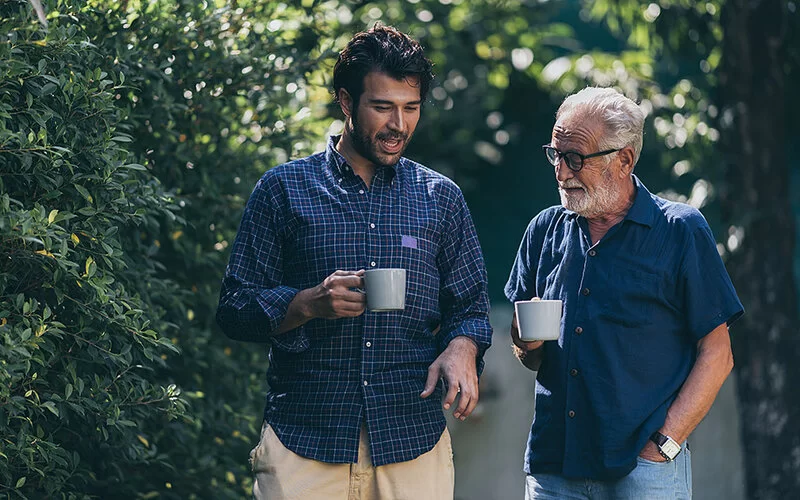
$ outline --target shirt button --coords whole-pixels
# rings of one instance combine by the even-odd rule
[[[374,229],[376,227],[374,223],[370,223],[370,228]]]
[[[575,416],[575,411],[571,410],[568,412],[568,416],[571,418],[574,418]]]
[[[369,341],[367,341],[365,345],[367,346],[365,347],[369,347],[367,348],[371,347],[372,343]]]
[[[579,335],[582,334],[583,330],[582,327],[579,326],[574,329],[575,333]]]
[[[363,194],[366,192],[362,189],[360,189],[359,192],[359,194]]]
[[[570,375],[574,377],[578,375],[578,370],[573,368],[573,369],[570,370]]]
[[[590,290],[587,288],[585,288],[581,290],[582,295],[586,296],[590,295]]]
[[[591,250],[587,253],[589,253],[589,255],[593,257],[597,255],[596,254],[597,252],[595,250]]]
[[[370,261],[370,266],[373,267],[374,267],[376,266],[376,262],[372,261],[371,263]]]
[[[364,386],[367,386],[368,385],[368,381],[364,380],[363,383]]]

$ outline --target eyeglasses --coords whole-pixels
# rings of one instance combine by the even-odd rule
[[[557,167],[562,158],[565,161],[568,168],[576,173],[583,168],[585,159],[607,155],[622,150],[620,149],[612,149],[585,155],[573,151],[563,152],[549,145],[542,146],[548,161],[552,165]]]

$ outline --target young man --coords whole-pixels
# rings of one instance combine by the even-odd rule
[[[478,402],[478,374],[491,339],[484,263],[472,220],[460,190],[452,181],[402,156],[416,128],[432,77],[431,64],[416,41],[390,27],[377,26],[354,37],[340,55],[334,70],[334,94],[347,120],[341,137],[331,137],[325,152],[273,168],[262,177],[248,202],[223,283],[217,319],[225,333],[235,339],[271,343],[267,401],[261,440],[252,453],[256,498],[293,499],[452,498],[454,477],[451,445],[440,403],[447,410],[461,393],[453,415],[464,420]],[[364,269],[405,268],[407,275],[406,309],[399,312],[367,312],[362,292]],[[446,396],[440,378],[448,382]]]
[[[538,370],[535,410],[525,461],[527,499],[575,498],[673,500],[691,498],[691,465],[687,437],[706,414],[733,365],[728,326],[744,312],[717,251],[711,230],[699,210],[652,195],[632,172],[641,152],[644,114],[634,102],[612,89],[588,88],[567,98],[558,110],[550,144],[544,146],[545,155],[555,170],[562,206],[548,208],[533,219],[524,236],[505,291],[511,302],[535,297],[563,300],[562,334],[557,341],[522,343],[514,320],[511,333],[518,357],[532,370]]]

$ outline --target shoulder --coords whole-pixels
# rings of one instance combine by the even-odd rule
[[[532,218],[528,226],[528,232],[532,234],[552,229],[554,226],[564,224],[570,220],[574,219],[575,215],[560,205],[555,205],[541,211],[536,216]]]
[[[264,173],[256,184],[254,191],[265,191],[274,194],[278,191],[282,190],[284,186],[303,182],[309,180],[309,178],[319,175],[325,162],[325,153],[318,153],[307,157],[294,160],[281,164],[271,168]]]
[[[453,180],[442,174],[430,168],[406,158],[402,158],[397,168],[402,170],[402,174],[405,180],[407,187],[413,191],[417,191],[424,195],[433,199],[438,203],[444,205],[461,205],[465,203],[463,194],[460,188]]]
[[[668,200],[655,195],[651,195],[655,203],[658,208],[663,222],[672,230],[693,234],[698,230],[710,230],[708,222],[700,211],[696,208],[685,203]]]

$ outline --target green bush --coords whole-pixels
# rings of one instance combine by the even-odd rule
[[[176,284],[159,276],[147,235],[158,230],[162,221],[176,219],[168,198],[158,180],[124,147],[132,141],[114,97],[125,88],[124,76],[113,68],[105,56],[74,23],[52,23],[46,34],[30,21],[27,4],[8,2],[0,4],[0,33],[6,34],[0,45],[0,325],[0,493],[33,498],[78,497],[86,495],[134,497],[140,486],[128,481],[131,471],[168,466],[169,460],[151,441],[168,423],[186,412],[177,388],[161,375],[167,358],[178,351],[164,334],[171,330],[160,303],[175,292]]]

